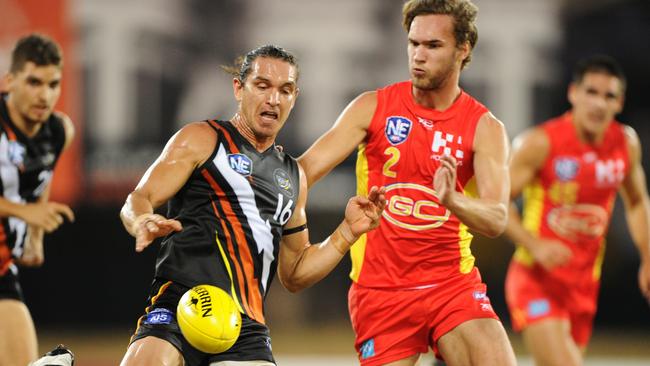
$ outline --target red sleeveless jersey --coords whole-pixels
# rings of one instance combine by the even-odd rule
[[[377,90],[377,106],[364,142],[359,146],[356,171],[358,194],[366,194],[371,186],[385,186],[388,203],[378,228],[361,237],[351,250],[352,264],[351,279],[366,287],[402,288],[433,285],[454,276],[469,273],[475,265],[470,248],[472,236],[458,218],[440,204],[433,187],[433,176],[439,165],[439,157],[444,154],[454,156],[458,162],[456,190],[472,196],[475,190],[473,164],[473,139],[478,121],[488,110],[464,91],[446,111],[438,111],[417,105],[413,99],[411,81],[405,81]]]
[[[610,219],[616,194],[629,169],[628,150],[623,125],[615,121],[611,122],[605,133],[604,139],[599,145],[588,145],[579,140],[570,112],[544,123],[540,126],[548,136],[550,147],[549,153],[535,180],[524,189],[523,226],[535,236],[559,240],[566,244],[573,252],[573,257],[567,265],[554,269],[551,274],[555,278],[581,283],[598,281],[604,252],[604,238]],[[527,250],[519,245],[514,256],[514,260],[526,266],[533,266],[533,258]]]

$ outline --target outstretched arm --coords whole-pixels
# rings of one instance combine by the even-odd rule
[[[548,137],[542,129],[534,128],[517,137],[513,144],[512,154],[509,171],[511,186],[510,196],[513,200],[520,195],[525,186],[533,182],[548,156],[550,148]],[[535,261],[548,270],[565,264],[570,260],[572,253],[568,247],[558,240],[550,239],[536,238],[523,227],[519,213],[513,202],[509,208],[509,214],[505,234],[515,243],[529,250]]]
[[[202,164],[209,157],[216,142],[216,134],[207,124],[198,122],[187,125],[174,135],[168,142],[160,156],[147,170],[134,191],[130,194],[121,210],[120,215],[125,229],[136,238],[136,251],[141,252],[155,239],[169,234],[174,231],[180,231],[182,227],[180,222],[154,213],[153,211],[172,197],[180,190],[195,169]]]
[[[492,114],[486,113],[481,119],[478,124],[474,140],[474,171],[478,194],[477,198],[468,197],[455,190],[457,161],[452,156],[441,156],[441,165],[434,175],[434,187],[442,204],[446,207],[466,225],[471,229],[490,237],[499,236],[505,228],[507,217],[507,208],[510,186],[507,172],[508,142],[504,126]]]
[[[626,133],[630,162],[630,170],[624,181],[620,192],[624,203],[629,230],[632,238],[639,252],[640,258],[640,265],[638,277],[640,290],[649,303],[650,301],[650,201],[646,184],[646,180],[643,168],[641,164],[641,145],[638,137],[632,128],[626,127]]]
[[[306,175],[308,187],[309,189],[319,180],[345,159],[364,139],[377,105],[376,92],[366,92],[355,99],[346,107],[330,130],[320,137],[298,160]]]
[[[278,275],[281,282],[288,291],[295,292],[308,287],[319,281],[334,269],[356,240],[363,234],[377,227],[386,202],[384,188],[372,187],[367,197],[355,196],[348,201],[345,212],[345,218],[330,236],[321,243],[312,245],[309,240],[308,229],[296,233],[287,235],[283,237],[279,256]],[[301,168],[300,178],[301,182],[300,196],[293,215],[285,227],[290,229],[306,224],[305,206],[307,198],[307,187],[306,178]]]

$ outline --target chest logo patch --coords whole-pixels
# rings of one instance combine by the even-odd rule
[[[398,145],[402,143],[407,139],[412,127],[413,123],[408,119],[404,117],[398,116],[392,116],[387,118],[386,123],[385,134],[387,139],[391,145]]]
[[[278,168],[273,173],[275,183],[281,190],[285,194],[289,197],[293,197],[294,193],[293,187],[291,183],[291,179],[289,177],[288,173],[282,169]]]
[[[252,174],[253,164],[250,158],[243,154],[236,153],[238,154],[228,154],[228,162],[231,168],[238,173],[244,176],[249,176]]]
[[[558,157],[554,162],[554,168],[555,174],[560,181],[566,181],[573,180],[576,176],[578,172],[579,168],[579,163],[577,159],[570,157]]]
[[[9,159],[14,166],[23,167],[26,149],[24,145],[17,141],[9,141],[8,146],[8,153]]]

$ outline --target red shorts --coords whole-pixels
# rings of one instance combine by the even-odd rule
[[[498,319],[486,294],[486,285],[482,283],[479,271],[475,268],[470,273],[430,287],[407,289],[387,289],[366,287],[353,283],[349,292],[349,308],[352,325],[356,335],[355,346],[362,366],[379,365],[399,360],[420,353],[427,353],[430,346],[437,353],[437,342],[439,338],[465,321],[481,318],[489,318]]]
[[[580,346],[586,346],[591,336],[593,327],[593,319],[595,315],[598,292],[598,284],[593,282],[582,284],[569,281],[560,281],[549,276],[548,272],[539,266],[527,267],[513,260],[509,267],[505,283],[506,299],[514,331],[520,331],[532,324],[549,318],[564,319],[570,322],[572,338]]]

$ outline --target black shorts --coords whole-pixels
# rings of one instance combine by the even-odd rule
[[[200,351],[189,344],[183,336],[176,320],[176,309],[178,302],[182,296],[189,288],[171,281],[160,279],[154,279],[147,303],[147,307],[144,315],[139,318],[138,327],[131,339],[131,343],[139,339],[149,336],[153,336],[168,341],[180,351],[184,358],[186,366],[207,366],[211,363],[222,361],[246,361],[263,360],[275,363],[271,350],[269,331],[266,326],[242,314],[242,323],[240,335],[235,344],[225,352],[217,354],[208,354]],[[154,317],[158,320],[154,322],[146,320],[151,313],[165,313],[173,316],[167,317]],[[161,292],[161,288],[168,283],[169,284]]]
[[[0,276],[0,299],[13,299],[18,300],[24,302],[22,290],[18,281],[18,277],[16,269],[13,265],[9,269],[4,275]]]

